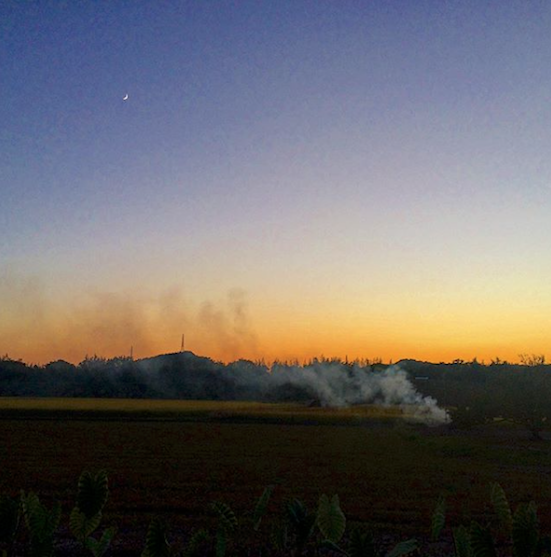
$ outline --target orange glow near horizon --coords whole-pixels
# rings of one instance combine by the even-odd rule
[[[304,362],[319,357],[365,360],[379,358],[386,362],[404,359],[414,359],[434,362],[477,359],[489,362],[496,357],[513,362],[518,360],[520,354],[545,354],[550,344],[545,334],[549,324],[545,304],[510,303],[506,312],[499,298],[483,304],[452,297],[432,297],[422,294],[408,295],[396,287],[371,299],[343,294],[336,300],[323,291],[276,296],[276,291],[251,295],[239,289],[231,289],[208,302],[192,303],[177,289],[168,289],[155,296],[143,290],[121,294],[97,292],[54,297],[45,295],[45,289],[19,278],[0,290],[0,300],[3,310],[0,322],[0,353],[30,363],[42,364],[59,359],[76,363],[93,354],[108,358],[132,354],[139,358],[180,351],[181,335],[185,332],[185,348],[199,355],[226,362],[242,358],[270,363],[275,360]],[[194,299],[207,299],[197,294]]]
[[[419,326],[416,330],[394,327],[392,322],[378,328],[376,322],[373,327],[337,326],[317,321],[315,329],[299,324],[289,324],[284,328],[266,326],[258,335],[245,330],[244,337],[221,327],[208,331],[204,325],[185,329],[185,349],[218,361],[229,362],[240,358],[270,363],[276,360],[305,362],[319,357],[361,360],[379,358],[384,362],[412,359],[436,362],[449,362],[456,359],[484,361],[488,363],[496,357],[513,362],[517,361],[521,353],[546,354],[544,334],[538,337],[516,334],[513,328],[502,323],[498,331],[491,331],[484,337],[475,330],[471,336],[467,330],[440,326]],[[131,346],[136,359],[180,351],[181,333],[177,329],[169,327],[153,327],[150,331],[129,326],[129,321],[123,319],[109,327],[107,323],[102,327],[67,327],[59,322],[37,336],[19,326],[9,334],[4,331],[2,353],[29,363],[43,364],[60,358],[77,364],[87,356],[96,355],[107,358],[130,355]]]

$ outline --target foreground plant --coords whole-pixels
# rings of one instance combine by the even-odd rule
[[[169,557],[173,552],[167,540],[166,531],[166,524],[158,518],[154,518],[150,524],[147,533],[145,547],[140,557]]]
[[[267,511],[273,489],[270,485],[261,495],[253,510],[239,519],[228,504],[216,501],[210,506],[216,519],[212,530],[200,529],[191,534],[182,550],[169,543],[165,522],[155,517],[149,525],[142,557],[201,557],[205,555],[224,557],[229,553],[250,555],[253,547],[258,551],[258,555],[276,555],[298,557],[310,555],[343,557],[403,557],[419,553],[419,545],[416,539],[404,540],[385,553],[377,547],[373,533],[368,529],[356,528],[346,534],[347,523],[337,495],[329,496],[322,494],[315,512],[309,511],[306,505],[297,498],[286,502],[272,532],[271,542],[266,538],[250,543],[252,532],[258,532]],[[474,521],[451,529],[455,557],[497,557],[504,547],[512,557],[540,557],[551,556],[551,537],[541,535],[536,505],[533,501],[518,505],[513,514],[503,488],[495,482],[491,485],[490,498],[494,511],[487,522]],[[30,544],[30,557],[54,557],[54,537],[60,523],[61,509],[59,503],[54,503],[51,508],[46,507],[35,493],[22,492],[19,498],[0,497],[0,557],[13,555],[19,524],[23,518]],[[83,548],[89,550],[94,557],[102,557],[108,550],[115,533],[115,528],[106,528],[100,538],[92,536],[101,523],[103,510],[109,495],[107,475],[103,470],[95,474],[85,471],[79,477],[76,502],[69,519],[71,531]],[[431,520],[430,537],[433,542],[437,542],[446,526],[446,500],[442,495],[437,501]]]
[[[103,509],[108,499],[109,492],[107,475],[105,471],[100,471],[94,475],[85,470],[79,478],[77,490],[77,502],[70,515],[70,527],[73,534],[83,547],[89,549],[94,557],[102,557],[108,549],[117,529],[112,527],[105,529],[100,539],[91,537],[101,523]]]
[[[344,514],[340,507],[338,495],[334,495],[331,499],[324,494],[320,497],[317,514],[317,525],[324,538],[335,544],[341,540],[346,528],[346,519]]]
[[[190,538],[187,544],[181,553],[173,546],[168,542],[166,524],[159,517],[155,517],[151,522],[148,528],[144,550],[141,554],[141,557],[172,557],[180,554],[184,557],[198,557],[199,555],[210,554],[211,550],[210,535],[207,530],[201,529],[195,532]]]
[[[251,513],[239,520],[234,512],[228,504],[218,501],[211,504],[211,508],[216,519],[216,528],[214,533],[210,533],[205,529],[201,529],[194,532],[181,552],[168,541],[166,524],[159,517],[155,517],[149,525],[145,547],[140,557],[167,557],[177,555],[185,557],[197,557],[201,555],[214,553],[218,557],[225,557],[228,545],[239,534],[238,529],[241,524],[249,531],[259,531],[262,520],[267,510],[269,501],[273,490],[273,486],[268,486],[264,490]]]
[[[535,502],[520,503],[513,514],[503,488],[497,483],[492,483],[491,488],[490,498],[494,511],[494,529],[490,523],[482,525],[476,521],[471,521],[470,526],[460,526],[452,530],[456,557],[497,557],[496,544],[499,535],[504,536],[504,543],[512,548],[512,557],[541,557],[545,555],[551,555],[551,537],[541,535]],[[433,532],[439,534],[444,526],[444,509],[442,500],[438,503],[433,516]]]
[[[346,557],[385,557],[385,556],[377,547],[371,531],[358,528],[352,530],[348,544],[347,550],[338,546],[337,542],[343,537],[346,527],[346,519],[339,505],[339,499],[336,494],[330,499],[325,495],[321,495],[319,503],[317,517],[317,525],[325,539],[321,542],[321,546],[334,551]],[[417,551],[419,547],[416,539],[410,539],[397,544],[387,553],[386,557],[401,557]]]
[[[51,557],[53,554],[54,535],[59,525],[61,516],[61,507],[59,503],[55,502],[50,510],[40,502],[39,496],[32,492],[28,494],[21,492],[21,505],[26,526],[30,536],[31,552],[31,557]]]

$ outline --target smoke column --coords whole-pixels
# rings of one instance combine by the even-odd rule
[[[270,367],[242,359],[226,365],[188,352],[178,352],[135,361],[129,358],[116,358],[109,360],[98,358],[85,359],[78,366],[62,361],[53,362],[45,366],[30,366],[11,360],[0,360],[0,396],[69,396],[111,398],[163,398],[189,400],[233,400],[267,402],[289,402],[308,403],[313,401],[322,406],[339,408],[362,404],[377,404],[402,408],[406,418],[434,425],[448,422],[447,414],[434,399],[418,392],[408,377],[407,371],[398,364],[381,371],[357,364],[345,364],[338,361],[317,361],[304,366],[277,363]]]
[[[366,372],[366,369],[358,365],[344,366],[339,363],[316,363],[310,366],[304,367],[273,367],[271,375],[272,381],[276,384],[282,385],[286,383],[307,389],[315,394],[322,406],[335,407],[345,407],[356,404],[380,404],[386,406],[398,406],[404,409],[413,420],[435,425],[448,422],[449,417],[446,411],[438,406],[437,401],[430,397],[421,395],[410,381],[406,372],[398,365],[394,365],[381,372]]]
[[[305,367],[274,364],[269,371],[266,367],[262,369],[249,362],[238,361],[228,365],[224,374],[230,378],[238,394],[252,400],[291,401],[297,394],[302,401],[308,398],[316,400],[323,407],[344,407],[360,404],[380,404],[386,406],[400,406],[412,420],[435,425],[450,421],[446,411],[438,406],[437,401],[432,398],[419,393],[409,379],[407,372],[398,365],[393,365],[382,371],[374,371],[368,366],[364,367],[357,364],[347,365],[337,362],[315,361]]]

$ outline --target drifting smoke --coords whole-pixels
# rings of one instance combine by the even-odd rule
[[[408,378],[407,373],[398,366],[392,366],[383,373],[380,381],[380,385],[383,396],[383,403],[386,405],[397,405],[412,410],[411,419],[435,425],[449,422],[450,418],[447,412],[443,409],[439,407],[437,401],[433,398],[429,396],[423,396],[417,391]]]
[[[181,380],[187,379],[193,398],[207,399],[246,400],[266,402],[314,402],[322,406],[339,408],[363,404],[376,404],[401,407],[408,419],[433,425],[449,422],[448,412],[439,407],[436,400],[417,391],[409,379],[407,372],[398,365],[390,366],[382,371],[374,371],[369,365],[345,364],[339,361],[315,361],[311,364],[303,366],[280,364],[275,364],[270,368],[242,360],[223,366],[216,364],[206,373],[200,372],[191,359],[202,360],[186,354],[176,354],[138,362],[146,377],[159,388],[162,383],[165,395],[178,397],[184,394],[177,389],[182,387]]]
[[[371,367],[326,360],[303,366],[274,364],[271,368],[240,359],[228,365],[185,352],[133,361],[127,358],[102,359],[96,358],[86,359],[77,366],[63,361],[41,366],[30,366],[17,362],[0,360],[0,396],[64,396],[244,400],[272,402],[286,401],[315,402],[323,406],[338,407],[371,403],[403,407],[408,415],[427,423],[444,423],[449,417],[432,398],[420,395],[409,380],[407,373],[397,365],[376,372]],[[159,297],[98,293],[92,293],[81,302],[64,309],[51,301],[39,280],[4,271],[0,275],[0,354],[13,350],[37,361],[44,360],[47,354],[63,352],[73,361],[96,348],[112,353],[124,352],[134,343],[148,353],[166,349],[166,340],[175,330],[192,329],[201,337],[209,340],[200,349],[219,357],[235,358],[245,351],[254,353],[257,342],[249,324],[245,292],[235,289],[229,292],[225,304],[204,302],[197,311],[187,304],[179,289],[168,290]],[[41,333],[30,349],[28,340],[38,329]]]
[[[3,268],[0,263],[0,353],[33,362],[45,363],[59,355],[71,362],[79,362],[85,354],[119,355],[129,353],[131,345],[135,348],[134,354],[145,355],[169,352],[180,346],[181,333],[193,331],[192,341],[195,349],[226,361],[237,359],[245,353],[255,356],[258,342],[249,318],[247,293],[239,288],[230,289],[221,299],[199,303],[190,302],[184,294],[184,289],[176,286],[156,294],[143,290],[124,292],[105,292],[89,289],[70,293],[54,292],[43,280]]]
[[[248,361],[240,360],[227,365],[187,352],[182,352],[134,361],[128,358],[103,359],[97,358],[86,359],[77,366],[61,361],[51,363],[43,367],[31,366],[9,360],[0,360],[0,396],[58,396],[189,399],[198,400],[236,400],[266,402],[298,402],[330,407],[343,407],[362,404],[377,404],[403,408],[405,417],[429,424],[440,424],[448,421],[448,416],[433,398],[421,395],[411,383],[405,370],[396,364],[378,372],[369,366],[351,365],[336,361],[316,361],[304,367],[276,364],[270,368]]]
[[[437,401],[432,398],[419,393],[409,379],[407,373],[398,365],[390,366],[383,371],[373,371],[368,367],[363,367],[357,364],[349,365],[338,362],[316,362],[306,367],[278,365],[273,366],[270,373],[265,376],[266,383],[263,387],[274,392],[289,390],[299,393],[309,393],[321,406],[334,407],[343,407],[362,404],[379,404],[385,406],[397,406],[403,409],[411,420],[435,425],[448,422],[449,417],[446,411],[438,406]],[[248,379],[245,374],[239,374],[242,379]]]

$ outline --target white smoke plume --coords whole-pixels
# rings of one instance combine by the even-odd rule
[[[257,383],[253,388],[264,392],[287,388],[295,388],[299,391],[309,393],[324,407],[344,407],[361,404],[379,404],[385,406],[398,406],[403,410],[406,418],[431,425],[445,424],[450,420],[447,412],[438,406],[437,401],[431,397],[425,396],[418,392],[408,377],[407,372],[398,365],[391,365],[383,371],[375,371],[357,364],[345,365],[339,362],[314,361],[314,363],[303,367],[274,364],[269,373],[263,374],[238,373],[235,378],[242,387],[252,389],[251,380]]]

